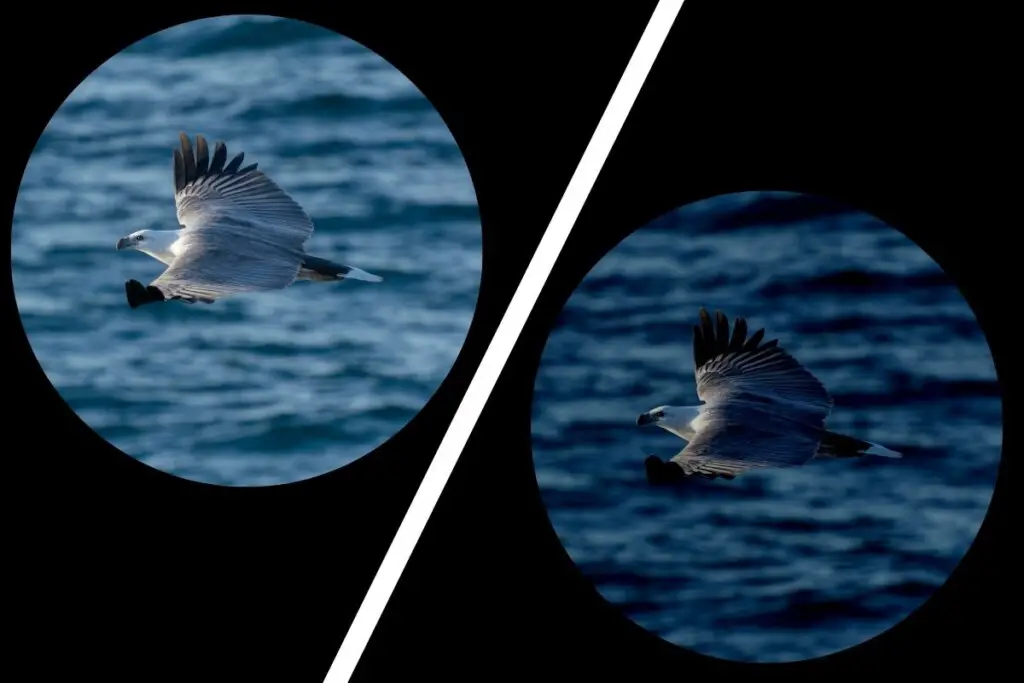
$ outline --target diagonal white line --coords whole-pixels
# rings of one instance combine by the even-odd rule
[[[474,376],[347,633],[325,679],[325,683],[347,683],[351,676],[403,571],[511,352],[624,123],[685,0],[660,0],[655,9],[550,222]]]

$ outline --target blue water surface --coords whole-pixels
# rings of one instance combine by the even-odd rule
[[[59,393],[88,425],[124,452],[174,475],[216,484],[261,485],[295,481],[336,469],[385,442],[421,409],[448,373],[465,339],[476,302],[481,266],[481,234],[473,185],[455,141],[433,106],[405,76],[367,48],[320,27],[272,17],[224,17],[193,22],[152,35],[107,61],[72,93],[47,126],[25,170],[13,220],[12,269],[19,312],[36,356]],[[190,306],[176,302],[128,309],[123,282],[131,278],[150,283],[164,266],[139,252],[115,252],[116,239],[139,228],[176,229],[171,154],[181,131],[225,142],[230,155],[241,151],[301,203],[317,225],[307,251],[384,276],[384,282],[298,283],[285,290]]]
[[[683,208],[632,234],[601,260],[569,300],[545,348],[535,387],[533,439],[537,478],[552,524],[574,562],[604,596],[640,625],[671,642],[720,658],[765,662],[803,659],[833,653],[879,634],[909,614],[946,581],[974,539],[991,500],[1001,449],[1001,406],[992,357],[974,315],[952,280],[911,240],[871,216],[818,198],[782,193],[745,193],[708,199]],[[686,444],[663,430],[635,426],[637,414],[662,404],[695,405],[691,332],[700,306],[747,318],[751,331],[762,327],[822,380],[836,400],[829,427],[906,452],[902,460],[873,459],[817,462],[802,468],[747,473],[731,481],[694,481],[666,490],[646,485],[643,463],[645,455],[672,456]]]

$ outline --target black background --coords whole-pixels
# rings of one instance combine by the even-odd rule
[[[1006,539],[1006,460],[990,516],[954,579],[909,620],[863,647],[810,663],[743,667],[693,655],[648,635],[618,614],[573,567],[546,519],[533,474],[529,430],[532,383],[548,329],[571,292],[594,263],[629,232],[685,202],[723,192],[778,188],[830,195],[872,212],[907,233],[957,279],[988,335],[1004,382],[999,303],[1010,283],[1008,219],[995,217],[996,178],[1020,165],[1018,158],[1003,159],[1000,119],[990,92],[1009,88],[992,60],[998,20],[886,3],[870,11],[859,5],[687,0],[558,263],[355,673],[359,681],[401,680],[410,674],[449,680],[569,676],[571,680],[670,680],[740,668],[752,673],[802,669],[815,676],[910,665],[921,673],[980,663],[994,670],[1010,657],[1011,597],[1020,585],[994,557]],[[102,680],[322,680],[445,429],[656,3],[584,3],[406,7],[401,3],[346,3],[292,16],[331,27],[375,50],[406,74],[438,108],[464,153],[478,196],[484,232],[483,277],[476,317],[453,371],[418,417],[377,451],[337,472],[297,484],[259,489],[229,489],[185,482],[148,468],[111,448],[76,418],[45,379],[27,345],[12,296],[8,298],[10,352],[5,361],[8,529],[8,646],[47,674],[95,675]],[[21,172],[48,118],[85,75],[123,47],[159,29],[204,16],[197,7],[133,6],[136,11],[27,5],[5,20],[5,196],[13,205]]]

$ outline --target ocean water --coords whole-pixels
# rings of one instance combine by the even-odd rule
[[[188,479],[226,485],[267,485],[300,480],[338,468],[384,443],[421,409],[450,370],[465,339],[476,304],[481,264],[481,234],[474,188],[455,141],[435,109],[406,77],[373,52],[328,30],[295,21],[266,17],[224,17],[183,24],[145,39],[107,61],[72,93],[47,126],[25,170],[15,210],[12,241],[12,268],[17,304],[26,333],[43,370],[71,408],[93,429],[122,451],[152,466]],[[316,221],[307,252],[382,275],[384,282],[298,283],[284,290],[189,306],[176,301],[129,310],[123,290],[126,279],[151,282],[164,266],[139,252],[115,252],[116,239],[140,228],[176,229],[171,155],[181,131],[225,142],[230,156],[240,151],[292,195]]]
[[[746,193],[713,198],[684,207],[629,236],[601,260],[571,297],[545,347],[535,387],[533,441],[537,478],[552,524],[574,562],[603,596],[638,624],[669,641],[718,658],[760,662],[801,660],[836,652],[880,634],[912,612],[946,581],[973,541],[990,503],[1001,452],[1001,406],[992,357],[973,313],[953,283],[928,255],[903,235],[866,214],[818,198],[780,193]],[[686,443],[657,427],[637,428],[636,415],[662,404],[695,405],[691,331],[700,306],[747,318],[751,332],[762,327],[822,380],[836,400],[829,428],[901,450],[905,458],[818,462],[796,469],[750,472],[730,481],[693,480],[671,488],[649,487],[642,460],[653,453],[667,460]]]

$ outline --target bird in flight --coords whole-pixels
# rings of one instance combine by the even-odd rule
[[[841,458],[873,455],[900,459],[901,454],[870,442],[829,431],[824,424],[833,407],[833,399],[819,381],[774,340],[762,343],[764,328],[747,337],[746,319],[736,317],[731,336],[727,317],[718,311],[714,321],[704,308],[699,310],[701,325],[694,325],[693,348],[697,396],[704,404],[695,406],[659,406],[639,415],[637,425],[656,425],[689,442],[681,451],[666,462],[652,455],[644,463],[649,482],[662,483],[690,476],[731,479],[742,472],[757,468],[799,466],[818,458]]]
[[[178,230],[139,230],[118,240],[116,250],[138,250],[164,263],[168,268],[148,286],[131,279],[124,284],[129,305],[133,309],[146,304],[169,300],[206,303],[240,293],[280,289],[300,280],[320,282],[353,279],[379,283],[383,278],[354,267],[305,254],[304,245],[314,231],[313,221],[287,193],[253,164],[242,167],[244,153],[238,153],[229,163],[225,144],[217,141],[211,159],[206,139],[197,134],[194,149],[187,134],[180,133],[180,148],[173,151],[174,188]]]

